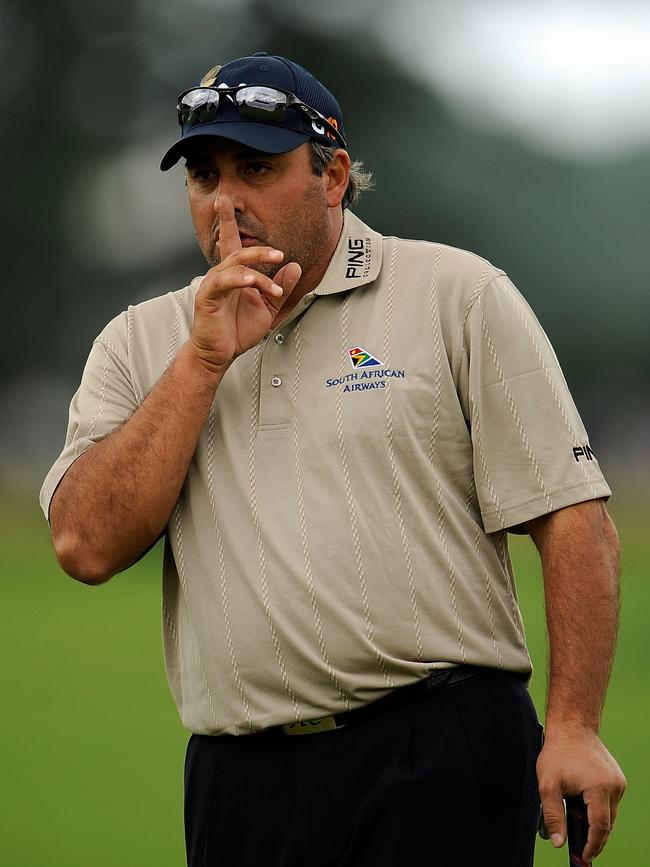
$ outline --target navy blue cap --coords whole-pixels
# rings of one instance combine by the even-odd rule
[[[182,127],[182,135],[163,156],[160,167],[164,171],[168,170],[184,155],[186,142],[192,138],[204,136],[219,136],[267,153],[282,153],[295,149],[308,140],[314,140],[330,146],[335,143],[327,134],[328,128],[311,121],[301,110],[289,109],[283,122],[255,120],[241,117],[235,107],[223,100],[220,104],[216,120]],[[333,95],[308,71],[294,62],[283,57],[260,52],[251,56],[243,57],[209,71],[197,86],[237,86],[241,84],[272,86],[290,92],[328,119],[345,139],[341,108]]]

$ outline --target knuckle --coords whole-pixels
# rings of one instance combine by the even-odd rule
[[[539,785],[539,793],[542,800],[546,800],[557,799],[558,795],[558,788],[554,782],[550,781],[542,781]]]
[[[623,797],[625,793],[626,789],[626,784],[620,784],[612,787],[611,793],[614,800],[619,802]]]
[[[599,835],[604,836],[608,835],[611,831],[611,825],[609,822],[602,820],[597,820],[592,823],[590,827]]]
[[[553,827],[554,828],[562,824],[564,820],[564,816],[557,811],[553,808],[543,808],[544,821],[549,828]]]

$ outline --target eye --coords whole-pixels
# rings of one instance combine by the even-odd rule
[[[247,163],[244,167],[244,173],[249,175],[260,176],[264,174],[270,170],[270,166],[264,163],[254,161]]]
[[[206,182],[210,180],[215,177],[215,172],[210,169],[206,168],[195,168],[191,173],[192,178],[197,181],[202,182]]]
[[[187,165],[186,168],[187,182],[195,186],[207,186],[213,182],[216,174],[213,168],[206,164],[202,165],[196,164],[194,165]]]

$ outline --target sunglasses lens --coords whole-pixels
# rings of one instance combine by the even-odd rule
[[[286,114],[287,98],[285,94],[273,88],[256,86],[243,88],[236,93],[235,97],[241,116],[255,118],[263,120],[284,120]]]
[[[311,120],[314,132],[327,136],[334,141],[338,138],[345,148],[345,142],[335,121],[331,123],[317,111],[304,103],[293,94],[271,87],[258,85],[254,86],[242,85],[238,87],[227,87],[221,84],[218,88],[208,86],[196,87],[181,95],[177,107],[179,124],[184,127],[215,122],[220,106],[236,108],[241,117],[260,121],[285,122],[288,107],[294,107]]]
[[[191,125],[213,121],[216,117],[219,103],[219,94],[214,90],[206,88],[197,88],[184,95],[179,104],[179,120],[182,125]]]

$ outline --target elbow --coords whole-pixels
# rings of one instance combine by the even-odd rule
[[[621,552],[620,539],[615,524],[603,506],[603,519],[602,534],[608,546],[610,558],[612,563],[612,567],[618,578],[620,571],[620,564]]]
[[[53,537],[55,554],[61,568],[72,578],[84,584],[91,586],[96,586],[107,582],[117,571],[104,559],[95,552],[88,543],[68,533]]]
[[[602,510],[602,514],[603,526],[602,524],[603,534],[608,542],[610,547],[614,553],[618,555],[620,552],[620,539],[614,522],[603,505]]]

